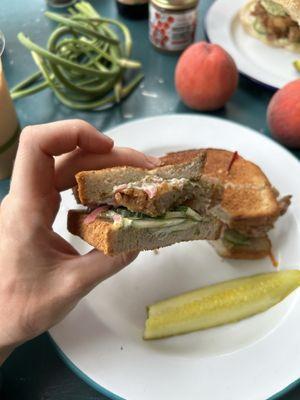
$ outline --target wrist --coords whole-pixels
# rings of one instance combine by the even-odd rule
[[[0,366],[1,366],[14,350],[16,348],[12,346],[2,346],[4,347],[0,347]]]

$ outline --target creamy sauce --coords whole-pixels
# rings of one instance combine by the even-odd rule
[[[134,189],[141,190],[147,193],[151,199],[154,197],[159,187],[164,184],[168,184],[169,190],[175,189],[182,190],[185,184],[189,182],[189,180],[184,178],[176,179],[178,178],[168,179],[164,179],[160,177],[156,176],[147,176],[141,180],[136,182],[133,182],[113,187],[114,193],[118,192],[122,192],[128,189]]]
[[[0,62],[0,148],[4,145],[19,132],[19,125],[17,117],[13,103],[10,97],[9,91],[5,80],[4,73],[2,68],[1,59]],[[11,174],[13,163],[17,148],[18,140],[16,139],[9,148],[0,153],[0,179],[4,179],[10,176]]]

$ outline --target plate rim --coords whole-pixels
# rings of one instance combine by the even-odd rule
[[[54,348],[60,358],[72,372],[84,382],[98,392],[104,395],[113,400],[126,400],[126,399],[112,392],[92,379],[73,363],[71,360],[63,351],[55,341],[49,331],[47,331],[48,339],[49,337],[50,341]]]
[[[121,126],[133,124],[137,122],[169,118],[189,117],[190,118],[201,118],[209,120],[217,120],[229,125],[233,125],[244,128],[250,130],[253,134],[262,138],[268,142],[270,142],[282,150],[288,155],[294,159],[298,163],[300,163],[300,160],[287,148],[282,144],[276,140],[269,136],[265,134],[260,132],[254,128],[250,126],[219,116],[212,115],[208,114],[198,113],[192,113],[185,112],[181,113],[173,113],[162,115],[155,115],[153,116],[136,118],[130,121],[127,121],[109,128],[105,133],[106,135],[110,136],[110,132],[117,130]]]
[[[70,359],[62,350],[52,337],[48,330],[47,334],[55,350],[60,358],[71,371],[85,383],[98,392],[106,396],[112,400],[126,400],[125,398],[121,397],[102,386],[98,383],[92,379],[74,364]],[[296,387],[300,384],[300,377],[298,379],[291,383],[280,391],[265,400],[279,400],[283,396],[287,394]]]
[[[181,113],[174,114],[171,114],[137,118],[136,119],[114,126],[105,132],[110,136],[110,132],[116,131],[120,126],[133,124],[141,122],[162,119],[189,117],[187,118],[197,119],[216,120],[221,121],[227,125],[233,125],[244,128],[251,131],[254,134],[269,142],[282,150],[288,156],[298,163],[300,162],[298,158],[295,155],[282,145],[270,137],[261,133],[253,128],[243,124],[217,116],[199,114]],[[49,330],[47,333],[57,353],[62,360],[72,371],[78,377],[95,390],[113,400],[127,400],[102,386],[86,374],[78,367],[71,360],[55,341]],[[284,388],[267,399],[268,400],[276,400],[297,386],[300,382],[300,377],[289,384]]]

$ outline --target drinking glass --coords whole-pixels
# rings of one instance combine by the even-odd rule
[[[5,45],[5,39],[3,34],[0,30],[0,180],[10,177],[12,172],[13,164],[18,144],[18,139],[20,131],[20,128],[17,116],[9,91],[5,78],[1,58],[2,57]]]

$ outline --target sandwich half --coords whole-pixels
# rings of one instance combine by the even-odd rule
[[[200,240],[215,240],[220,237],[223,223],[211,211],[222,201],[223,189],[216,178],[203,175],[207,155],[204,149],[179,160],[163,157],[161,166],[152,170],[130,167],[116,167],[95,171],[86,171],[76,174],[77,185],[73,192],[79,203],[87,207],[87,210],[70,210],[68,216],[68,228],[71,233],[79,236],[93,246],[106,254],[111,256],[124,252],[147,250],[168,246],[181,241]]]
[[[282,47],[295,52],[300,52],[300,2],[297,0],[251,0],[240,10],[239,17],[241,22],[245,30],[251,35],[269,45],[278,47]]]
[[[219,239],[210,242],[216,250],[220,256],[228,258],[247,259],[258,259],[271,254],[271,242],[268,237],[268,233],[274,226],[279,217],[285,213],[290,203],[291,196],[279,197],[279,193],[271,184],[267,177],[258,166],[235,153],[220,149],[206,149],[206,158],[203,173],[204,177],[216,180],[222,184],[224,190],[221,202],[210,211],[223,223],[222,233]],[[200,150],[190,150],[182,152],[172,153],[167,156],[169,162],[192,158]],[[187,203],[197,212],[197,204],[192,200]]]

